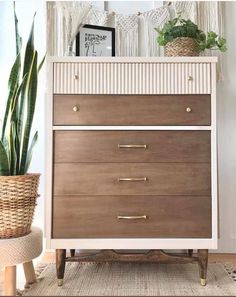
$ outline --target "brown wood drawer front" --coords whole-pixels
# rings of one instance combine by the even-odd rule
[[[158,96],[144,95],[61,95],[54,95],[54,125],[211,125],[211,99],[210,95],[160,95]],[[77,107],[77,111],[72,110]],[[185,111],[189,108],[189,112]]]
[[[211,144],[211,138],[210,131],[54,131],[54,160],[59,163],[74,162],[197,162],[210,162]]]
[[[211,195],[211,176],[210,172],[211,168],[210,163],[56,163],[54,169],[54,194],[57,195],[199,195],[206,196]],[[119,178],[137,178],[137,181],[130,181],[128,180],[118,181]]]
[[[177,196],[173,197],[169,196],[54,196],[53,219],[53,238],[60,238],[130,238],[146,238],[150,237],[163,238],[211,238],[211,196],[206,197],[200,196],[198,198],[189,196]],[[123,219],[117,220],[118,215],[125,216],[133,216],[146,215],[148,219],[137,219],[133,220]]]

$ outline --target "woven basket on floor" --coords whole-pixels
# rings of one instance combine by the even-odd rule
[[[26,174],[28,175],[10,176],[0,176],[0,238],[6,238],[19,237],[30,233],[36,202],[38,195],[39,174]]]
[[[195,39],[187,37],[178,37],[171,42],[167,43],[165,47],[165,56],[199,56],[199,52],[197,50],[197,43]]]

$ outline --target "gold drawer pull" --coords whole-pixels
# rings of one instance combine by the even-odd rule
[[[142,148],[147,149],[147,145],[145,144],[118,144],[118,148]]]
[[[192,76],[188,76],[187,80],[188,78],[188,81],[193,81],[193,77]]]
[[[188,108],[187,106],[186,111],[188,113],[192,112],[192,110],[189,106]]]
[[[119,220],[123,219],[130,220],[144,219],[145,221],[147,218],[147,216],[145,215],[129,216],[126,216],[118,215],[117,218]]]
[[[79,110],[79,105],[78,107],[77,105],[73,107],[73,111],[76,112],[80,111]]]
[[[148,180],[147,177],[136,177],[138,178],[134,177],[135,178],[129,177],[125,177],[123,178],[119,177],[118,180],[118,182],[127,181],[135,182],[136,181],[147,181]]]

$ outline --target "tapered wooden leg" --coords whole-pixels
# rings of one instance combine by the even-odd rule
[[[36,283],[36,277],[34,269],[33,262],[31,261],[29,262],[23,263],[24,272],[26,280],[26,285],[29,285],[34,283],[35,281]]]
[[[74,257],[75,255],[75,249],[70,249],[70,253],[71,257]]]
[[[207,281],[206,282],[207,277],[207,273],[208,257],[208,249],[200,249],[202,250],[198,250],[198,256],[199,272],[201,285],[204,286],[206,285]]]
[[[65,267],[66,249],[57,249],[56,252],[56,264],[57,276],[58,286],[62,286],[63,285],[63,281],[64,277]]]
[[[188,249],[188,253],[189,257],[192,257],[193,253],[193,249]]]
[[[4,290],[4,296],[16,296],[16,266],[7,266],[9,267],[5,267],[5,273]]]

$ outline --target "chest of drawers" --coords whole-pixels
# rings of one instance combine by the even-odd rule
[[[200,267],[203,266],[202,279],[205,279],[207,258],[206,253],[207,249],[217,248],[217,176],[216,127],[216,107],[215,74],[216,58],[200,57],[198,58],[49,58],[49,76],[47,126],[47,196],[46,219],[47,248],[58,249],[58,278],[61,279],[64,272],[62,263],[65,256],[65,249],[160,249],[199,249]],[[205,257],[201,256],[201,249]]]

